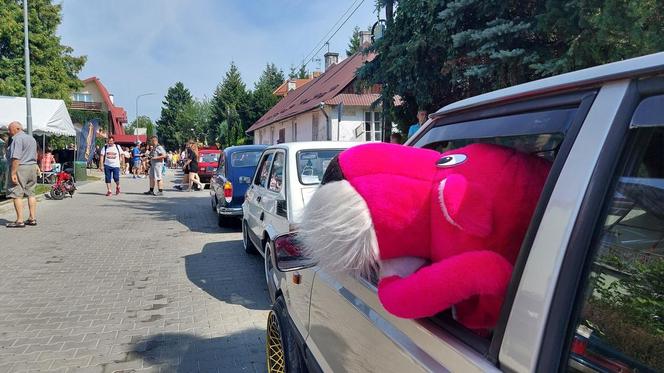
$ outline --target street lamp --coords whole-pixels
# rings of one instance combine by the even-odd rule
[[[155,93],[150,92],[148,93],[144,93],[137,96],[135,102],[136,100],[136,116],[135,120],[136,122],[136,126],[134,130],[136,135],[136,142],[139,142],[138,131],[137,131],[139,123],[138,120],[138,115],[139,111],[138,110],[139,98],[144,96],[155,95]]]
[[[29,48],[28,20],[28,0],[23,0],[24,31],[24,47],[25,69],[26,102],[26,127],[28,135],[32,135],[32,125],[31,102],[31,90],[30,71]]]

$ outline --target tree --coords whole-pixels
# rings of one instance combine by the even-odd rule
[[[193,98],[189,90],[185,88],[182,82],[177,82],[174,86],[170,87],[165,97],[161,111],[160,119],[156,123],[161,143],[168,148],[179,148],[188,138],[183,132],[182,127],[182,122],[177,120],[180,113],[186,106],[192,104]]]
[[[229,70],[227,71],[223,80],[216,88],[211,103],[211,136],[218,142],[224,146],[228,146],[242,144],[246,141],[246,136],[245,132],[250,124],[251,115],[249,107],[251,102],[249,92],[247,92],[246,86],[242,80],[239,70],[235,64],[231,63]],[[225,122],[226,127],[224,133],[222,130]]]
[[[384,37],[373,44],[371,49],[378,56],[358,70],[358,76],[363,85],[382,84],[383,102],[387,103],[388,113],[399,123],[402,130],[414,119],[416,111],[421,108],[431,111],[463,98],[547,76],[654,52],[664,49],[664,35],[661,31],[661,25],[664,20],[664,0],[631,1],[615,0],[572,0],[563,2],[555,0],[484,0],[435,0],[429,1],[399,0],[397,13],[388,25]],[[401,97],[403,105],[394,108],[392,98],[397,95]],[[376,5],[381,6],[394,2],[390,0],[378,0]]]
[[[253,124],[278,102],[280,98],[273,94],[274,90],[280,86],[285,80],[284,73],[273,64],[267,64],[259,79],[256,83],[253,91],[251,95],[251,112],[249,118],[249,125]]]
[[[82,56],[77,57],[72,55],[73,49],[60,43],[60,38],[57,34],[57,28],[61,21],[61,4],[54,4],[49,0],[30,0],[29,4],[29,37],[32,95],[35,97],[61,99],[69,102],[73,91],[83,86],[81,82],[77,77],[86,61],[86,57]],[[0,95],[19,96],[25,96],[24,40],[22,0],[0,0]]]
[[[178,136],[183,139],[188,137],[207,144],[212,144],[217,143],[211,127],[211,105],[209,101],[205,100],[193,100],[192,102],[185,104],[176,117],[176,125],[179,130]]]
[[[309,73],[307,70],[305,65],[302,65],[298,68],[293,65],[291,65],[289,75],[289,79],[305,79],[309,77]]]
[[[349,57],[356,53],[360,50],[360,28],[357,26],[355,26],[348,45],[346,52],[347,57]]]
[[[135,129],[145,129],[145,132],[148,137],[154,135],[154,124],[152,120],[147,116],[139,116],[132,121],[125,129],[125,133],[130,134],[136,134]]]

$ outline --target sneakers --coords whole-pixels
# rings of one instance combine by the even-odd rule
[[[105,195],[108,197],[112,195],[111,191],[107,191],[107,193]]]
[[[156,196],[163,196],[163,191],[158,191],[153,194]]]
[[[120,194],[120,187],[116,187],[116,191],[115,194],[118,195]]]
[[[145,192],[142,194],[147,195],[153,195],[153,196],[155,195],[154,191],[150,191],[152,190]]]

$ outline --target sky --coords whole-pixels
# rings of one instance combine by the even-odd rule
[[[164,97],[169,87],[181,80],[196,98],[211,98],[215,87],[222,80],[232,61],[237,65],[248,88],[252,88],[267,63],[274,63],[287,74],[291,65],[300,65],[303,59],[330,30],[352,4],[359,4],[359,8],[330,41],[330,51],[339,53],[342,60],[354,27],[368,28],[377,20],[374,0],[115,0],[63,0],[62,22],[58,31],[63,44],[74,48],[73,55],[87,55],[87,61],[78,78],[97,76],[114,96],[116,105],[125,107],[130,123],[136,116],[136,96],[145,93],[156,93],[139,99],[138,113],[158,120]],[[326,46],[318,55],[320,62],[313,61],[308,66],[309,70],[324,69],[323,54],[328,51]]]

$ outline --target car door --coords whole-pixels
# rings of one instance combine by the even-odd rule
[[[412,372],[419,371],[499,371],[495,363],[497,356],[490,356],[493,339],[504,327],[503,320],[490,333],[468,329],[456,321],[452,310],[447,310],[433,317],[417,320],[400,319],[386,312],[377,296],[377,276],[357,277],[341,273],[329,273],[317,270],[311,296],[309,335],[306,343],[324,371]],[[438,119],[428,125],[414,141],[416,146],[437,150],[441,152],[459,148],[472,143],[491,143],[506,146],[556,162],[564,162],[567,152],[561,150],[574,141],[574,136],[592,102],[594,91],[556,98],[534,99],[526,104],[481,109],[464,113],[463,120],[451,118]],[[539,204],[545,207],[548,202],[549,193],[542,193]],[[550,173],[550,182],[555,182],[558,174]],[[530,223],[537,226],[538,222],[536,213]]]
[[[262,238],[262,222],[259,218],[263,212],[262,207],[262,199],[266,191],[270,169],[275,152],[270,150],[265,152],[261,158],[251,186],[248,190],[245,198],[245,202],[247,218],[247,226],[256,246],[262,250],[260,242]]]
[[[260,203],[262,208],[262,215],[258,217],[263,223],[263,230],[269,233],[271,237],[288,232],[289,228],[287,208],[288,204],[287,196],[286,161],[286,150],[277,150],[274,154],[272,165],[270,171],[267,185]]]
[[[226,171],[225,166],[225,152],[221,152],[218,163],[216,167],[216,171],[211,179],[210,184],[211,193],[216,202],[223,201],[223,186],[225,182],[225,175]]]

